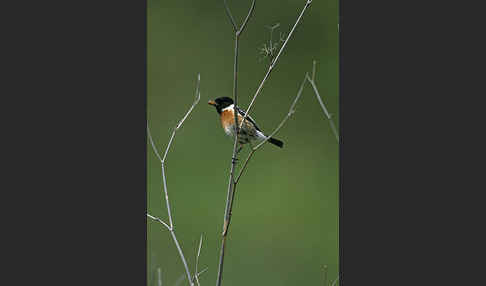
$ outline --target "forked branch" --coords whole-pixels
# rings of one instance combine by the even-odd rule
[[[339,279],[339,276],[338,276],[331,285],[331,286],[335,286]]]
[[[338,133],[331,115],[324,104],[318,90],[314,80],[315,76],[315,71],[316,61],[313,61],[313,69],[312,78],[307,75],[306,76],[307,79],[311,85],[313,89],[317,99],[325,115],[329,121],[333,134],[334,134],[337,141],[339,144],[339,138]]]
[[[238,28],[230,9],[229,8],[229,7],[226,0],[223,0],[224,4],[226,13],[231,23],[235,33],[240,35],[245,28],[254,11],[255,5],[256,0],[253,0],[251,6],[247,15],[240,28]]]
[[[169,231],[171,235],[184,265],[188,281],[191,286],[195,285],[194,284],[191,278],[191,274],[189,270],[188,265],[178,241],[174,230],[174,226],[168,193],[165,172],[165,164],[166,158],[175,136],[177,131],[178,131],[186,119],[200,100],[200,93],[199,89],[200,83],[200,74],[198,74],[197,82],[196,87],[196,94],[195,99],[193,103],[186,114],[179,122],[174,129],[170,138],[163,157],[161,157],[156,147],[152,138],[148,122],[147,120],[147,131],[148,137],[154,152],[160,161],[161,165],[162,174],[163,182],[163,188],[165,196],[165,200],[169,219],[169,224],[168,224],[159,218],[153,216],[147,213],[147,217],[164,225]]]
[[[226,1],[224,0],[225,9],[235,32],[235,41],[234,64],[234,81],[233,88],[234,110],[235,132],[232,155],[227,195],[223,225],[222,240],[218,270],[218,273],[216,285],[221,285],[224,261],[224,257],[226,242],[226,237],[231,217],[231,207],[234,197],[234,193],[236,185],[234,183],[235,171],[237,160],[237,149],[239,132],[238,121],[238,113],[236,109],[238,102],[237,88],[238,78],[238,61],[239,39],[254,11],[256,0],[253,0],[247,16],[242,24],[240,28],[238,28]]]
[[[301,19],[305,11],[313,0],[307,0],[305,5],[292,29],[284,42],[277,55],[272,61],[264,78],[257,90],[243,119],[239,126],[238,113],[236,109],[238,105],[237,87],[238,63],[238,58],[239,38],[247,24],[253,13],[255,5],[255,0],[253,0],[248,14],[240,28],[238,28],[226,1],[227,0],[223,0],[226,12],[235,32],[235,44],[234,67],[234,83],[233,87],[234,111],[235,132],[229,180],[223,227],[222,238],[222,243],[221,245],[217,280],[216,285],[220,286],[222,281],[222,277],[224,261],[226,242],[229,226],[231,221],[232,209],[237,183],[235,180],[235,172],[237,160],[237,150],[239,130],[246,119],[253,104],[268,77],[273,69],[281,54]]]
[[[240,171],[238,176],[236,180],[236,183],[238,183],[241,176],[246,168],[254,153],[272,137],[280,130],[287,121],[295,112],[295,106],[300,98],[306,81],[307,73],[302,82],[295,98],[287,114],[281,122],[273,132],[269,135],[268,135],[266,139],[261,142],[256,146],[252,148],[243,166]]]
[[[193,281],[195,280],[198,286],[200,286],[199,277],[200,274],[207,270],[207,268],[200,273],[198,270],[199,258],[202,246],[203,236],[201,235],[198,248],[196,255],[195,269],[194,273],[194,277]]]

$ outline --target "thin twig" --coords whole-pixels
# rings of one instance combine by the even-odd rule
[[[257,145],[254,149],[255,151],[261,147],[264,144],[279,131],[286,122],[295,112],[295,106],[300,98],[304,87],[305,82],[305,78],[303,82],[302,82],[298,92],[287,114],[282,121],[274,131],[269,135],[268,135],[266,139]]]
[[[256,146],[252,148],[243,166],[240,171],[238,176],[236,180],[236,183],[238,183],[241,176],[246,168],[248,163],[252,157],[255,152],[273,136],[279,131],[286,122],[295,112],[295,106],[298,101],[300,98],[306,81],[307,73],[302,82],[295,98],[287,114],[282,121],[274,131],[261,142]]]
[[[331,286],[335,286],[338,280],[339,280],[339,275],[334,281]]]
[[[253,13],[255,6],[256,0],[253,0],[249,11],[245,19],[237,33],[240,34],[242,33],[246,26]]]
[[[191,276],[191,272],[190,274],[189,268],[182,251],[181,246],[180,246],[174,231],[173,228],[170,232],[179,253],[183,262],[184,266],[186,270],[187,277],[190,285],[193,286],[194,284],[192,281]]]
[[[169,225],[160,219],[150,215],[151,214],[147,214],[148,217],[154,220],[159,222],[168,228],[184,265],[189,284],[192,286],[194,285],[191,278],[191,274],[189,270],[188,265],[181,248],[179,243],[175,234],[174,227],[168,194],[166,178],[165,173],[165,163],[169,149],[170,149],[176,133],[182,125],[186,119],[200,100],[200,93],[199,89],[200,85],[200,74],[198,74],[196,88],[196,97],[193,103],[183,118],[179,122],[174,129],[170,138],[163,157],[162,160],[157,149],[153,141],[150,131],[148,121],[147,124],[147,132],[153,149],[155,153],[159,159],[161,163],[161,170],[163,181],[163,189],[164,189],[166,205],[169,219]]]
[[[327,281],[328,268],[327,265],[324,265],[324,286],[328,286]]]
[[[325,114],[328,119],[331,119],[331,117],[321,98],[318,91],[316,86],[314,82],[311,78],[307,77],[309,78],[307,78],[310,84],[311,84],[313,88],[317,98]]]
[[[222,239],[219,262],[216,286],[221,286],[222,278],[227,233],[231,218],[231,212],[236,184],[234,183],[235,171],[237,160],[237,150],[239,131],[240,127],[238,125],[238,113],[236,109],[238,102],[237,88],[238,78],[238,61],[239,39],[254,11],[256,0],[252,0],[252,4],[246,17],[240,28],[237,28],[237,26],[229,8],[225,0],[224,1],[225,9],[235,32],[235,41],[234,64],[234,81],[233,88],[234,110],[235,132],[230,172],[224,218],[223,226]]]
[[[316,60],[313,60],[313,64],[312,75],[312,81],[315,81],[316,67]]]
[[[161,158],[157,149],[153,141],[150,131],[148,123],[148,120],[147,123],[147,129],[149,140],[156,155],[161,163],[163,162],[162,158]]]
[[[198,286],[200,286],[199,277],[198,266],[200,254],[202,245],[203,236],[201,233],[200,242],[199,240],[199,245],[196,256],[196,261],[195,265],[194,278],[195,279]]]
[[[173,230],[173,225],[172,214],[170,206],[170,203],[168,195],[166,179],[165,172],[165,167],[163,162],[161,165],[161,169],[163,181],[163,187],[164,189],[166,206],[168,211],[169,222],[170,224],[171,230]]]
[[[245,28],[247,26],[246,25],[251,17],[254,10],[256,0],[253,0],[251,6],[247,15],[239,29],[230,10],[226,0],[223,0],[224,4],[226,13],[233,27],[235,33],[237,34],[241,34]]]
[[[243,166],[240,171],[238,176],[236,180],[236,183],[238,183],[242,174],[243,174],[243,172],[246,168],[253,155],[255,152],[254,148],[253,150],[252,148]]]
[[[208,267],[206,267],[206,268],[199,272],[198,275],[198,276],[202,276],[200,275],[204,273],[208,270]]]
[[[186,274],[184,273],[182,274],[181,274],[174,284],[174,286],[179,286],[184,280],[184,278]]]
[[[297,19],[294,25],[288,35],[281,47],[277,55],[272,61],[262,81],[258,87],[256,92],[251,101],[241,122],[240,127],[243,126],[243,123],[249,115],[252,107],[256,98],[259,94],[264,84],[268,78],[270,74],[274,68],[280,56],[287,44],[293,33],[300,21],[304,13],[309,6],[312,2],[312,0],[307,0],[305,5]]]
[[[311,78],[307,76],[307,79],[311,85],[313,89],[319,103],[324,112],[324,113],[329,121],[331,128],[335,136],[338,143],[339,143],[339,137],[333,120],[330,114],[324,104],[320,95],[318,91],[315,83]]]
[[[238,30],[237,26],[235,21],[227,4],[227,1],[226,0],[222,1],[224,2],[225,10],[228,17],[233,27],[235,32]]]
[[[158,222],[165,226],[170,232],[171,228],[167,223],[164,222],[164,221],[157,217],[155,217],[147,213],[146,215],[153,220]]]
[[[164,159],[161,159],[158,151],[154,144],[148,123],[148,119],[147,122],[147,133],[149,137],[150,143],[152,143],[152,147],[155,153],[159,159],[162,167],[162,177],[164,185],[165,201],[169,218],[170,227],[169,230],[172,230],[173,225],[172,220],[172,213],[170,210],[169,195],[167,192],[167,184],[165,176],[164,165],[165,157],[164,155]],[[175,129],[170,138],[169,143],[165,152],[166,156],[172,141],[174,139],[175,133]]]
[[[174,284],[174,286],[177,286],[181,284],[181,283],[184,279],[185,273],[183,273],[176,281]],[[206,268],[200,271],[197,275],[199,277],[208,270],[208,267],[206,267]]]
[[[225,249],[227,239],[227,235],[231,219],[233,202],[237,184],[237,181],[234,180],[235,170],[237,159],[237,148],[239,131],[247,117],[256,97],[257,97],[264,84],[277,62],[281,54],[287,43],[301,19],[307,7],[311,4],[312,0],[307,0],[307,1],[297,20],[276,56],[272,61],[264,78],[257,90],[244,117],[240,125],[237,117],[238,113],[236,109],[238,101],[237,92],[237,75],[239,38],[253,12],[255,4],[255,0],[253,0],[252,5],[246,18],[241,27],[238,29],[227,4],[225,0],[224,3],[228,17],[229,17],[235,31],[235,40],[234,85],[233,87],[235,132],[232,157],[228,187],[227,199],[226,203],[221,246],[217,280],[216,286],[221,286],[224,261]]]
[[[179,122],[174,129],[167,147],[164,156],[162,160],[162,163],[164,163],[166,159],[169,150],[176,133],[182,125],[186,119],[192,111],[195,106],[199,102],[200,98],[200,93],[199,89],[200,85],[200,74],[198,74],[196,89],[195,99],[193,103],[185,115]]]
[[[162,282],[161,271],[160,266],[158,269],[157,267],[158,277],[158,286],[162,286]]]

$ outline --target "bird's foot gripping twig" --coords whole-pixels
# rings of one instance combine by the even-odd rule
[[[243,146],[241,146],[237,149],[236,154],[237,156],[243,148]]]

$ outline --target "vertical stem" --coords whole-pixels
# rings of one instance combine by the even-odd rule
[[[328,281],[327,277],[328,271],[327,265],[324,265],[324,286],[328,286],[327,279]]]
[[[256,0],[253,0],[247,16],[239,29],[237,27],[225,0],[224,3],[228,17],[229,17],[235,31],[235,42],[234,65],[234,86],[233,90],[234,106],[233,110],[234,112],[234,118],[235,132],[233,149],[230,176],[228,186],[228,190],[223,228],[221,249],[218,269],[217,286],[221,286],[225,250],[227,234],[231,218],[231,213],[236,185],[234,178],[235,168],[237,161],[237,150],[239,130],[237,105],[238,101],[237,91],[238,59],[239,38],[246,26],[254,11]]]
[[[234,182],[234,176],[236,164],[236,157],[238,141],[239,130],[238,121],[238,112],[236,108],[238,100],[237,99],[237,81],[238,57],[239,39],[240,33],[238,30],[235,35],[235,45],[234,68],[234,85],[233,92],[234,100],[235,132],[233,149],[231,167],[228,185],[228,190],[225,211],[223,229],[222,236],[222,240],[218,270],[217,286],[221,286],[224,261],[224,257],[226,244],[226,240],[229,226],[231,218],[231,212],[236,184]]]
[[[313,64],[312,75],[312,81],[315,81],[316,65],[316,60],[313,60]]]
[[[236,152],[237,138],[239,133],[238,114],[237,110],[236,108],[238,104],[237,89],[237,85],[238,71],[237,73],[238,65],[238,60],[239,40],[239,36],[240,34],[238,30],[235,35],[235,46],[234,67],[234,86],[233,91],[234,105],[233,109],[234,111],[235,129],[236,127],[235,134],[235,143],[233,155],[233,158]]]

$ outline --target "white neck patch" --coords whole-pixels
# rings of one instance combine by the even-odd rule
[[[233,110],[234,108],[234,104],[232,104],[227,107],[221,110],[224,111]]]

